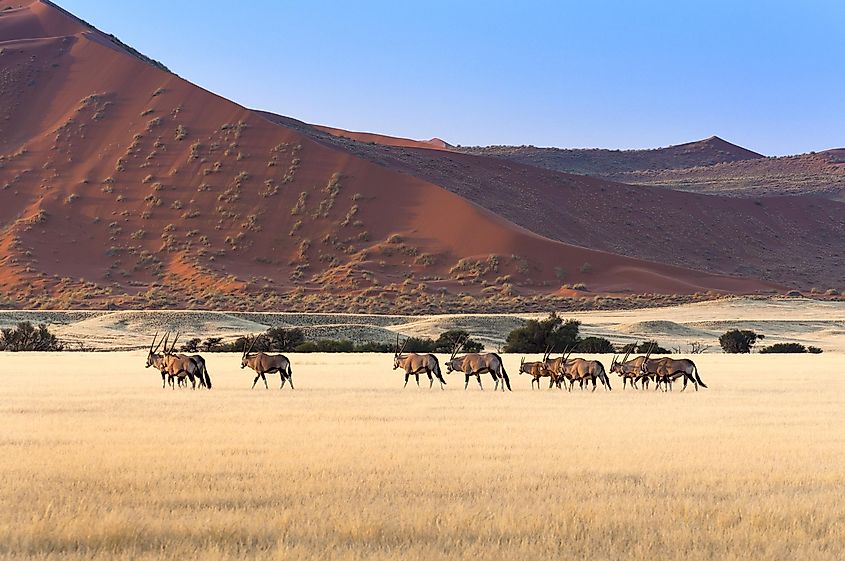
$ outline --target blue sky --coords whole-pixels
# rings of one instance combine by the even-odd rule
[[[240,103],[316,123],[416,138],[440,137],[454,144],[531,144],[542,146],[632,148],[664,146],[716,135],[766,154],[777,155],[845,146],[845,3],[840,0],[582,1],[352,1],[303,0],[299,1],[135,0],[57,0],[63,7],[163,63],[188,80]]]

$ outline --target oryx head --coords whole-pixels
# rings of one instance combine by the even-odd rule
[[[248,366],[248,362],[250,357],[250,354],[256,343],[258,339],[258,336],[253,337],[251,344],[249,342],[249,337],[247,336],[244,341],[244,345],[243,349],[241,367],[242,369]]]
[[[157,331],[149,348],[145,368],[148,368],[155,365],[156,361],[161,357],[156,353],[161,345],[161,341],[160,340],[156,346],[156,340],[158,336],[158,332]]]
[[[616,372],[620,376],[624,376],[624,365],[627,361],[632,351],[638,345],[637,341],[632,348],[630,346],[624,357],[621,361],[619,361],[617,355],[614,354],[613,360],[610,369],[610,373]]]
[[[463,360],[456,357],[458,353],[462,350],[467,340],[458,338],[452,352],[449,360],[445,362],[447,370],[446,374],[451,374],[453,371],[462,370],[463,365],[462,364]]]
[[[401,367],[401,362],[402,354],[408,342],[409,338],[406,338],[401,347],[401,349],[399,345],[399,336],[397,333],[397,338],[394,355],[394,365],[393,370],[397,369]]]

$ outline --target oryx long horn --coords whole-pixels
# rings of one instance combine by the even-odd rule
[[[171,345],[169,353],[172,354],[174,350],[175,352],[176,347],[176,343],[177,343],[180,333],[178,330],[172,344]]]
[[[632,351],[635,350],[638,346],[638,341],[635,341],[635,342],[633,347],[629,347],[629,349],[626,353],[622,361],[623,363],[627,361]]]
[[[158,338],[158,331],[157,331],[150,346],[150,354],[156,353],[155,352],[159,349],[157,348],[159,347],[155,346],[157,338]]]
[[[400,355],[401,355],[406,347],[410,337],[407,337],[403,342],[401,348],[400,347],[397,354]],[[397,336],[397,342],[398,340],[398,334]]]
[[[163,343],[163,351],[166,355],[167,353],[168,345],[168,341],[170,333],[168,330],[165,334],[164,338],[158,343],[161,344]]]
[[[247,356],[251,353],[257,342],[257,341],[260,337],[260,335],[258,336],[254,336],[248,350],[246,354]]]
[[[452,358],[453,360],[463,346],[464,344],[460,337],[456,342],[455,346],[451,355],[451,360]]]
[[[656,343],[654,342],[652,342],[646,355],[646,362],[650,357],[650,356],[652,353]]]
[[[244,342],[242,352],[242,358],[246,356],[247,356],[247,349],[249,342],[249,335],[244,336]]]

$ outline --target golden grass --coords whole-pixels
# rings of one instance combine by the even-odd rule
[[[696,358],[709,391],[666,394],[652,392],[572,393],[530,390],[528,378],[516,376],[518,358],[506,356],[515,391],[506,395],[478,391],[452,375],[447,391],[403,389],[387,355],[294,356],[295,392],[277,390],[279,378],[271,377],[271,391],[249,389],[253,376],[240,370],[236,354],[208,357],[216,388],[210,392],[161,390],[158,374],[142,368],[142,353],[64,354],[60,355],[6,354],[0,357],[0,558],[9,559],[573,559],[586,560],[625,559],[842,559],[845,555],[845,385],[841,371],[842,355],[783,357],[709,355]]]

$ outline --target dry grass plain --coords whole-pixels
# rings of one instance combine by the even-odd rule
[[[296,391],[255,389],[234,355],[210,355],[208,364],[216,386],[212,392],[162,390],[157,373],[143,369],[144,353],[120,353],[3,354],[0,359],[0,557],[6,559],[549,559],[610,560],[842,559],[845,555],[845,384],[842,354],[796,357],[703,355],[696,359],[709,390],[670,394],[624,391],[586,393],[530,390],[528,378],[516,376],[519,357],[504,357],[516,391],[506,395],[469,387],[453,375],[446,391],[402,387],[387,355],[293,355]]]

